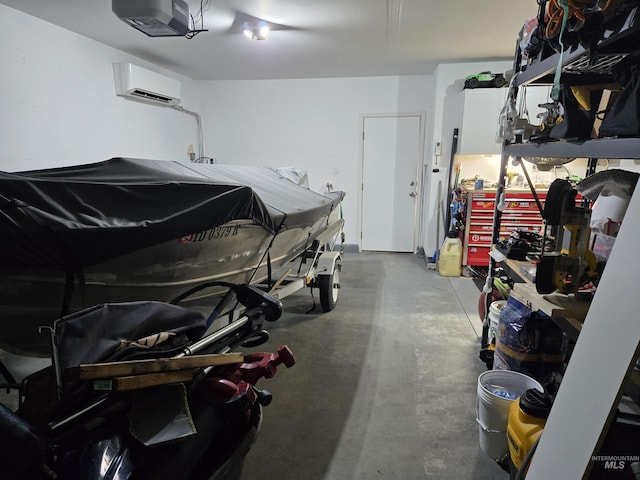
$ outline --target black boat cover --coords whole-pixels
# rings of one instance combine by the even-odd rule
[[[44,268],[73,272],[140,249],[221,225],[233,220],[249,219],[274,234],[284,229],[312,223],[335,207],[342,196],[332,198],[313,192],[286,179],[267,167],[248,167],[178,163],[173,161],[115,158],[91,164],[14,173],[0,172],[0,268]]]
[[[111,362],[136,359],[171,357],[179,353],[185,348],[201,338],[206,329],[206,318],[201,313],[178,306],[162,302],[146,301],[120,303],[108,303],[94,306],[58,319],[55,323],[57,357],[59,366],[63,369],[91,363]],[[140,340],[154,337],[154,346],[140,345]]]

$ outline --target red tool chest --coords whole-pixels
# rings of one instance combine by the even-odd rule
[[[463,264],[473,266],[489,266],[489,254],[492,242],[493,220],[496,194],[495,190],[468,190],[463,249]],[[500,227],[500,239],[508,237],[513,230],[529,230],[541,234],[544,224],[532,193],[528,190],[508,190],[505,197],[506,208],[503,212]],[[546,191],[536,192],[543,206],[546,198]]]

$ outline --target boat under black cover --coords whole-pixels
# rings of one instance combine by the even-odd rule
[[[145,300],[169,301],[177,295],[202,281],[257,282],[265,278],[269,269],[276,269],[305,251],[313,241],[327,242],[341,230],[340,205],[344,192],[322,195],[295,184],[267,167],[191,164],[167,161],[114,158],[98,163],[43,170],[0,174],[0,346],[16,351],[33,353],[48,348],[46,338],[37,338],[37,325],[49,325],[63,314],[100,303]]]

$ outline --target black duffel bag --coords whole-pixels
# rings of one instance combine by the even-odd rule
[[[640,57],[635,56],[626,58],[615,66],[612,72],[617,82],[625,87],[605,114],[599,132],[599,137],[606,137],[616,136],[625,137],[631,137],[640,136]]]

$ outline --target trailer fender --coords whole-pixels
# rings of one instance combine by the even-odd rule
[[[315,270],[316,276],[328,275],[332,275],[336,267],[336,265],[341,256],[340,252],[328,251],[323,253],[318,257],[317,265]]]

